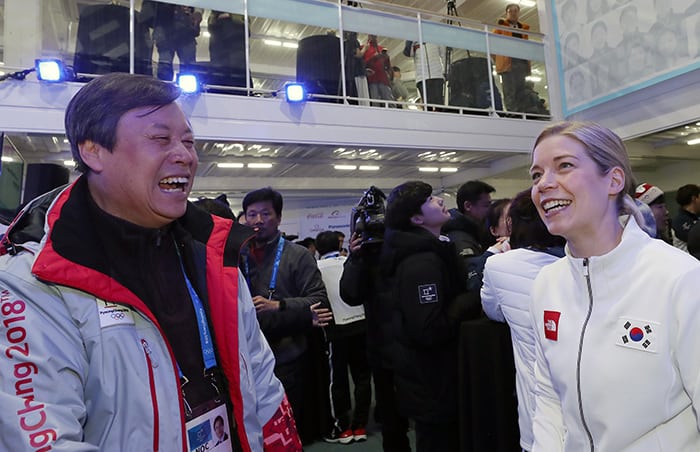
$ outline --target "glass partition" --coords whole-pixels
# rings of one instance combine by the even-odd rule
[[[7,224],[14,215],[20,205],[22,189],[22,181],[24,169],[24,163],[21,157],[14,149],[10,140],[6,137],[4,133],[0,133],[0,223]]]
[[[149,74],[164,80],[175,80],[179,72],[195,72],[208,92],[265,96],[274,96],[290,81],[304,82],[311,94],[311,100],[432,111],[534,117],[549,115],[543,42],[539,33],[523,33],[529,40],[498,33],[499,27],[460,17],[432,13],[380,2],[327,0],[192,0],[179,3],[148,0],[126,2],[65,0],[58,3],[38,0],[0,0],[0,9],[6,14],[0,47],[7,68],[28,69],[37,57],[58,57],[71,66],[79,80],[114,71]],[[499,59],[509,59],[518,77],[499,72]],[[7,37],[19,34],[27,39],[8,42]],[[26,29],[40,30],[35,37],[21,32]]]

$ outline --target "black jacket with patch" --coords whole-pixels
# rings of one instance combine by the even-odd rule
[[[400,411],[404,415],[418,421],[437,423],[457,421],[457,394],[458,335],[460,323],[464,320],[477,317],[481,311],[478,293],[467,292],[460,259],[457,254],[453,243],[439,240],[421,227],[405,231],[387,230],[381,260],[390,296],[387,302],[392,303],[391,327],[395,338],[394,363],[395,375]]]

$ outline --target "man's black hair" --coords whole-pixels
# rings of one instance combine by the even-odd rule
[[[687,184],[678,188],[676,195],[676,201],[679,206],[685,206],[691,203],[693,197],[700,196],[700,187],[695,184]]]
[[[175,85],[146,75],[119,73],[110,73],[91,80],[76,93],[67,106],[65,116],[65,128],[67,137],[70,143],[72,155],[78,171],[86,173],[89,169],[80,156],[79,145],[89,140],[103,147],[111,152],[116,143],[117,125],[124,114],[136,108],[151,107],[155,111],[174,102],[180,96],[181,90]]]
[[[316,248],[320,256],[332,252],[336,252],[340,251],[340,245],[337,231],[323,231],[316,236],[315,242]]]
[[[221,201],[220,201],[218,197],[214,199],[203,197],[193,202],[193,204],[202,209],[214,215],[236,221],[236,217],[235,216],[228,205]]]
[[[421,181],[408,181],[394,188],[388,196],[385,217],[385,225],[389,228],[400,230],[407,230],[413,227],[411,220],[412,215],[421,214],[421,207],[432,194],[432,186]]]
[[[244,198],[242,204],[243,211],[246,212],[249,205],[260,202],[270,201],[278,217],[281,217],[283,206],[283,199],[281,194],[270,187],[267,187],[249,192]]]
[[[494,187],[482,181],[477,180],[473,180],[465,183],[460,187],[457,193],[457,207],[460,212],[464,214],[464,202],[468,201],[471,203],[476,203],[483,194],[489,194],[496,191]]]

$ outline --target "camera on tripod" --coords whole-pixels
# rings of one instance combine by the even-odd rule
[[[363,195],[357,206],[352,209],[351,218],[351,233],[357,232],[362,238],[362,246],[374,244],[382,244],[384,236],[385,202],[386,198],[385,194],[375,186],[371,186]]]

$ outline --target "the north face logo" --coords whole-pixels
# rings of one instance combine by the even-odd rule
[[[550,311],[544,310],[544,334],[546,338],[551,340],[558,341],[558,325],[561,313],[557,311]]]

